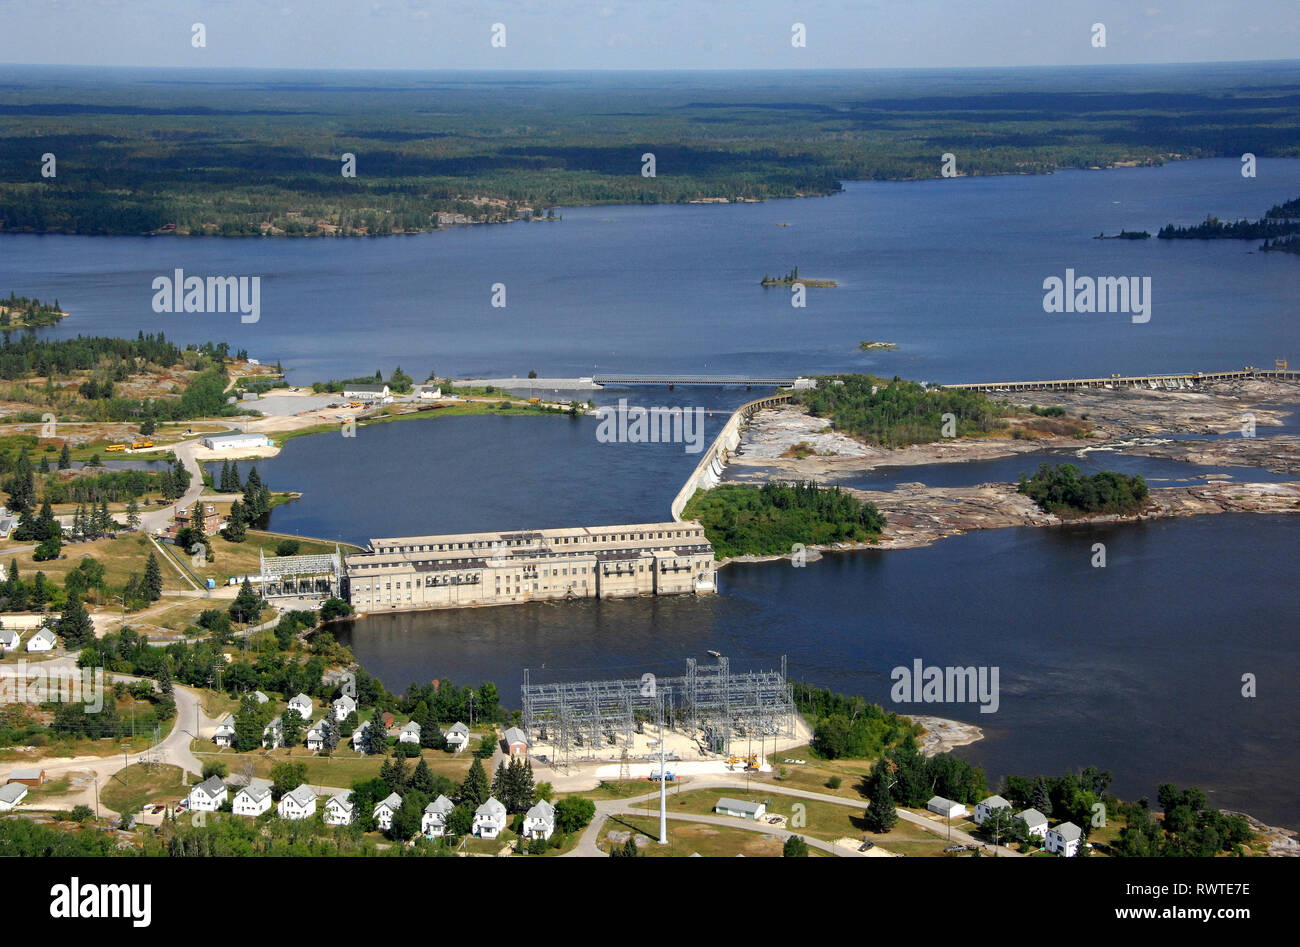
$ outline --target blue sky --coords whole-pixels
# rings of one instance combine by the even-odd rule
[[[408,69],[796,69],[1070,65],[1289,59],[1300,51],[1300,3],[1295,0],[1093,0],[904,0],[503,0],[103,0],[0,0],[0,62],[72,65]],[[198,21],[206,26],[207,48],[193,48],[190,28]],[[505,48],[493,48],[489,41],[493,23],[505,24]],[[1106,48],[1092,46],[1092,24],[1106,24]],[[794,23],[806,25],[807,47],[791,46]]]

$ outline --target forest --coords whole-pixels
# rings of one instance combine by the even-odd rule
[[[1216,156],[1300,156],[1300,112],[1295,107],[1300,72],[1273,65],[1267,75],[1240,68],[1122,67],[1082,79],[1069,71],[970,75],[794,74],[759,91],[727,75],[627,74],[591,79],[564,75],[465,78],[421,73],[356,80],[325,73],[308,80],[252,81],[231,73],[183,84],[123,77],[113,83],[57,72],[0,91],[0,230],[100,234],[343,236],[425,231],[447,223],[550,219],[556,207],[611,203],[659,203],[711,199],[754,200],[835,193],[846,180],[904,180],[940,177],[941,155],[953,153],[959,175],[1022,174]],[[57,157],[56,175],[43,178],[39,158],[47,153]],[[641,174],[644,154],[655,155],[655,175]],[[344,154],[355,156],[355,176],[344,177]]]
[[[981,393],[959,389],[927,388],[916,382],[895,377],[889,380],[868,375],[819,376],[817,388],[798,392],[793,402],[806,406],[812,415],[828,419],[837,430],[879,446],[896,447],[939,440],[942,436],[963,437],[990,434],[1004,427],[1002,417],[1009,412],[1005,405],[991,401]],[[953,416],[953,428],[945,433],[944,417],[947,413]]]
[[[1027,479],[1022,473],[1019,482],[1019,492],[1030,497],[1045,512],[1057,514],[1127,514],[1137,512],[1145,506],[1150,493],[1144,479],[1140,474],[1130,476],[1110,471],[1102,471],[1090,476],[1083,474],[1077,466],[1070,464],[1056,465],[1042,464],[1037,472]]]

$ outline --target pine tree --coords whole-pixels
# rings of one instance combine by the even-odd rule
[[[864,820],[868,829],[878,833],[887,833],[897,824],[898,818],[890,791],[887,787],[881,787],[873,796],[864,815]]]
[[[513,811],[511,804],[512,795],[509,784],[509,778],[504,761],[500,761],[491,782],[490,794],[503,803],[508,811]]]
[[[388,739],[380,710],[376,708],[366,732],[364,739],[365,752],[370,755],[382,755],[387,753],[388,745]]]
[[[421,757],[409,781],[409,789],[432,795],[435,787],[434,779],[425,759]]]
[[[150,552],[147,560],[144,577],[145,591],[151,601],[158,601],[161,597],[163,586],[163,579],[160,568],[154,553]]]
[[[226,526],[222,534],[230,543],[243,543],[246,539],[245,507],[237,500],[232,503]]]
[[[126,505],[127,521],[128,527],[133,530],[137,530],[140,526],[141,520],[138,503],[134,497],[129,497]]]
[[[59,622],[58,633],[63,637],[65,645],[69,650],[77,650],[95,642],[93,623],[82,602],[80,595],[74,592],[69,594]]]
[[[488,781],[479,758],[475,757],[458,792],[459,801],[475,808],[483,804],[488,797],[489,793]]]
[[[394,756],[389,756],[379,770],[379,778],[385,782],[391,792],[401,792],[407,786],[407,776],[401,758]]]
[[[229,612],[233,620],[243,623],[252,622],[261,612],[261,598],[251,585],[246,576],[236,598],[229,608]]]
[[[70,450],[66,441],[62,446],[59,457],[57,466],[59,470],[65,470],[70,469],[71,463]]]

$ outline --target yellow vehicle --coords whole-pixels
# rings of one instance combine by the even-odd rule
[[[541,399],[537,397],[531,397],[528,399],[530,404],[540,404]]]
[[[122,451],[126,449],[126,444],[113,444],[109,445],[105,448],[107,452],[113,452]]]
[[[155,446],[152,440],[145,439],[147,440],[136,440],[132,442],[131,447],[133,449],[141,449]]]

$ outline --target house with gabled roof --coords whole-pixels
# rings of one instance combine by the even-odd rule
[[[982,825],[987,818],[995,811],[1003,809],[1010,811],[1011,805],[1005,798],[998,795],[992,795],[977,803],[974,814],[974,820],[977,825]]]
[[[440,795],[426,806],[421,818],[421,832],[429,838],[436,838],[444,835],[446,828],[447,817],[454,807],[450,799],[444,795]]]
[[[262,704],[269,702],[269,697],[264,693],[259,690],[254,692],[254,698],[257,704]]]
[[[544,800],[540,800],[526,812],[523,827],[523,834],[526,839],[549,839],[555,830],[555,809],[550,803]]]
[[[402,804],[402,799],[395,791],[374,806],[372,817],[377,827],[384,831],[391,829],[393,816]]]
[[[230,747],[234,745],[236,717],[232,714],[227,714],[219,724],[214,732],[213,739],[214,743],[220,747]]]
[[[16,650],[19,646],[20,636],[18,632],[10,629],[4,629],[0,628],[0,652]]]
[[[235,795],[232,804],[232,810],[235,814],[254,817],[270,810],[272,803],[272,790],[270,785],[256,784],[241,788]]]
[[[30,790],[25,783],[12,782],[0,787],[0,812],[10,811],[23,801]]]
[[[313,712],[313,703],[311,698],[303,693],[299,693],[288,701],[288,707],[298,712],[301,717],[305,720],[309,720]]]
[[[307,748],[314,751],[321,751],[325,749],[325,730],[330,724],[326,719],[322,719],[309,728],[306,734],[305,740]]]
[[[469,740],[469,728],[463,723],[458,721],[451,726],[444,734],[445,740],[449,748],[457,752],[465,748]]]
[[[316,793],[309,785],[303,784],[282,796],[277,806],[277,813],[282,819],[294,821],[307,819],[314,815],[316,810]]]
[[[264,748],[273,749],[278,748],[283,741],[283,725],[281,716],[277,716],[264,727],[262,743]]]
[[[328,825],[337,826],[350,825],[353,820],[355,807],[352,801],[352,791],[347,791],[331,797],[324,807],[323,821]]]
[[[1082,837],[1082,831],[1078,825],[1067,821],[1048,830],[1045,837],[1045,846],[1048,851],[1064,857],[1076,857]]]
[[[504,731],[504,741],[508,756],[527,756],[529,744],[527,736],[521,728],[511,726]]]
[[[1035,836],[1045,840],[1048,828],[1048,820],[1037,808],[1030,808],[1019,813],[1018,818],[1024,822],[1028,835]]]
[[[473,834],[483,838],[494,839],[506,828],[507,814],[505,806],[494,797],[490,798],[476,809],[473,821]]]
[[[213,775],[206,780],[193,786],[188,794],[187,801],[189,811],[216,812],[227,799],[228,790],[220,777]]]
[[[26,651],[30,653],[37,652],[47,652],[53,650],[57,643],[57,638],[54,632],[47,628],[42,628],[29,638],[26,645]]]
[[[366,734],[370,725],[370,721],[364,721],[354,729],[351,738],[352,748],[357,752],[362,754],[366,754],[365,744]]]
[[[421,728],[418,722],[411,720],[406,723],[401,729],[398,736],[399,742],[418,745],[421,741]]]
[[[343,722],[352,713],[358,711],[358,706],[357,701],[349,695],[344,694],[335,700],[332,705],[334,719],[339,722]]]

